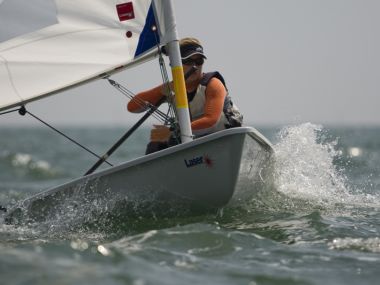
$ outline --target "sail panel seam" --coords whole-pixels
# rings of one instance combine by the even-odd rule
[[[62,33],[56,35],[48,36],[42,38],[31,40],[27,42],[20,44],[4,49],[0,50],[0,52],[3,52],[11,50],[22,46],[26,46],[37,42],[42,41],[49,39],[56,38],[67,35],[81,33],[94,31],[93,32],[104,30],[118,30],[122,31],[122,29],[120,28],[93,28],[91,29],[87,29],[83,30],[66,32]]]
[[[20,94],[19,93],[14,83],[12,75],[10,69],[8,65],[8,60],[1,55],[0,54],[0,58],[3,60],[5,68],[6,68],[10,84],[11,84],[12,88],[13,89],[15,94],[19,97],[20,101],[21,104],[24,100]]]

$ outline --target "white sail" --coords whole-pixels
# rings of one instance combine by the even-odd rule
[[[164,13],[161,7],[165,1],[147,0],[55,0],[57,11],[57,23],[37,31],[0,43],[0,110],[6,109],[32,101],[109,73],[115,72],[148,57],[151,57],[154,52],[157,41],[162,44],[167,43],[167,29],[164,25]],[[152,25],[157,25],[157,33],[151,30]]]

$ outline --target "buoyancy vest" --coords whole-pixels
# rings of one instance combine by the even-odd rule
[[[216,71],[204,74],[196,91],[188,94],[189,108],[192,121],[198,119],[204,115],[204,108],[206,100],[206,92],[207,86],[211,79],[215,77],[221,81],[225,88],[227,93],[225,99],[224,103],[223,110],[218,121],[212,126],[210,128],[194,131],[194,133],[196,136],[209,134],[217,131],[229,128],[241,126],[243,121],[243,117],[236,106],[232,101],[227,89],[225,81],[221,74]]]

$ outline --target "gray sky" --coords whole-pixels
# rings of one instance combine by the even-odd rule
[[[380,1],[375,0],[219,0],[174,0],[179,36],[195,36],[202,41],[208,57],[204,70],[219,70],[225,77],[234,101],[244,113],[246,123],[253,125],[294,124],[309,122],[327,125],[380,125],[379,99],[380,87]],[[65,125],[110,124],[114,125],[133,124],[140,116],[126,112],[126,99],[105,82],[100,81],[27,105],[30,110],[53,124]],[[53,19],[45,13],[54,6],[47,0],[32,0],[36,3],[32,8],[27,0],[5,0],[0,8],[6,8],[5,12],[0,10],[0,40],[24,32],[25,26],[42,26]],[[160,72],[156,61],[115,76],[121,83],[134,92],[152,87],[160,83]],[[14,114],[0,117],[0,126],[26,123],[31,120]],[[28,17],[23,16],[24,11],[29,11]]]

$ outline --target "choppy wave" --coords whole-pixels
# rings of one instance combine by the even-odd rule
[[[43,275],[47,283],[140,284],[349,284],[377,284],[380,247],[379,236],[379,210],[380,200],[375,191],[362,191],[352,186],[343,157],[355,157],[359,160],[369,152],[368,148],[354,142],[344,150],[336,139],[326,138],[326,131],[320,126],[309,124],[286,127],[278,135],[278,141],[274,146],[276,153],[273,170],[272,182],[256,196],[253,203],[248,203],[248,209],[230,205],[219,214],[187,218],[132,218],[124,213],[115,219],[116,226],[110,225],[106,211],[114,209],[116,201],[105,193],[100,193],[103,199],[85,200],[74,196],[62,207],[62,211],[45,222],[33,223],[19,226],[5,225],[0,212],[0,263],[3,269],[1,277],[4,282],[12,283],[38,282]],[[0,153],[0,170],[8,166],[17,178],[10,181],[16,189],[2,185],[9,193],[0,193],[0,202],[23,195],[31,184],[40,185],[50,179],[36,179],[31,183],[30,163],[42,161],[36,157],[45,157],[43,153],[33,156]],[[366,175],[375,168],[376,156],[369,168],[360,169]],[[372,138],[365,137],[366,142],[373,142]],[[380,146],[375,148],[375,152],[379,153]]]
[[[59,176],[60,172],[52,167],[48,162],[44,160],[38,159],[29,154],[25,153],[8,153],[4,152],[0,157],[0,162],[2,161],[9,170],[15,172],[19,175],[24,176],[28,176],[36,178],[53,178]]]
[[[177,267],[185,267],[195,269],[199,264],[198,259],[214,257],[220,257],[236,253],[241,251],[243,245],[248,246],[249,242],[254,243],[259,249],[260,245],[275,246],[274,242],[265,239],[257,234],[234,231],[226,231],[217,224],[205,224],[196,223],[182,227],[158,230],[152,230],[139,234],[123,238],[103,245],[104,253],[109,254],[113,251],[120,251],[124,254],[130,255],[149,250],[156,253],[157,262],[161,259],[160,255],[170,256],[171,264]],[[164,243],[170,244],[170,250],[166,251],[157,245]]]

